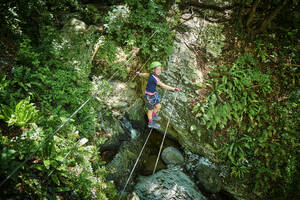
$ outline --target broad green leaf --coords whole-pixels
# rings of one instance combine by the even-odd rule
[[[56,174],[52,174],[51,177],[52,181],[57,185],[59,186],[60,184],[60,182]]]
[[[44,160],[43,162],[46,169],[49,169],[50,167],[50,160]]]

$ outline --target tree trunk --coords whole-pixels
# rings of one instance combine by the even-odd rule
[[[265,31],[267,26],[276,16],[279,12],[285,5],[289,0],[284,0],[284,1],[281,5],[277,5],[279,6],[272,12],[271,13],[262,23],[259,29],[260,33],[261,32]]]
[[[254,17],[256,10],[257,7],[260,2],[260,0],[255,0],[253,5],[249,14],[249,16],[246,23],[246,29],[249,34],[250,31],[250,25],[254,18]]]

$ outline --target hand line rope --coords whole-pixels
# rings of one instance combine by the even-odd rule
[[[170,115],[170,118],[169,116],[168,120],[165,130],[164,134],[160,147],[158,155],[156,161],[153,172],[153,174],[155,173],[159,158],[160,158],[161,151],[163,146],[166,135],[170,121],[171,115],[172,117],[173,111],[175,106],[173,105]],[[175,96],[174,103],[175,105],[177,97],[178,93],[178,91]]]
[[[76,149],[76,147],[77,143],[81,140],[79,139],[75,144],[72,149],[68,152],[67,153],[61,161],[62,164],[64,161],[71,152]],[[150,56],[148,59],[142,66],[139,70],[142,70],[145,65],[147,64],[150,59]],[[46,180],[42,181],[45,182],[46,182],[46,181],[53,172],[56,170],[54,168],[48,175],[46,179]],[[133,78],[125,83],[126,84],[127,84],[135,79],[137,75],[135,75],[134,78]]]
[[[152,132],[153,128],[152,127],[149,133],[141,150],[137,159],[136,160],[134,165],[126,182],[125,187],[124,185],[122,192],[121,190],[121,194],[124,193],[125,190],[131,178],[139,160],[145,147]],[[160,155],[160,151],[161,152],[164,141],[167,131],[170,121],[171,116],[170,116],[168,120],[168,121],[165,131],[164,135],[160,148],[159,152],[155,165],[153,173],[154,175],[157,165]],[[171,114],[172,115],[174,109],[174,105],[172,108]],[[177,97],[177,92],[175,98],[174,102],[175,104]],[[119,199],[119,200],[121,199],[121,195]]]
[[[4,181],[1,182],[0,187],[17,172],[28,160],[30,160],[33,155],[37,153],[37,151],[41,149],[51,137],[55,135],[63,126],[73,118],[73,116],[77,114],[91,99],[93,99],[102,88],[98,88],[96,92],[87,99],[74,113],[67,119],[51,134],[48,137],[41,145],[37,147],[35,151],[34,151],[20,164],[6,177]],[[141,47],[142,48],[146,45],[149,40],[158,32],[156,30]],[[110,78],[108,81],[109,82],[113,77],[121,68],[121,66]],[[123,65],[123,66],[129,62],[134,55],[134,53]],[[139,48],[138,52],[140,50]]]
[[[144,146],[143,146],[139,155],[138,158],[137,158],[133,168],[132,169],[130,174],[122,191],[121,190],[121,194],[124,193],[125,190],[131,178],[131,176],[132,176],[138,162],[143,151],[146,144],[147,143],[153,129],[152,127],[147,138],[145,141]],[[166,92],[166,91],[165,89],[163,96],[162,95],[162,100],[164,99]],[[167,68],[166,73],[168,72],[169,68]],[[143,66],[139,69],[141,70],[143,67]],[[149,59],[145,62],[147,63]],[[121,195],[119,199],[119,200],[121,199]],[[137,75],[134,77],[135,78]]]
[[[138,158],[137,158],[135,163],[127,180],[125,185],[121,193],[122,194],[125,190],[128,184],[131,177],[132,176],[135,169],[139,160],[146,145],[151,134],[153,130],[153,128],[150,129],[152,130],[150,130],[148,135],[142,148],[139,154]],[[119,199],[120,200],[121,198],[121,194]]]

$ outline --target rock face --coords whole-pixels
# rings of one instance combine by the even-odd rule
[[[135,192],[137,193],[141,200],[169,200],[173,199],[195,200],[207,200],[199,191],[194,184],[187,175],[183,173],[180,169],[174,168],[170,168],[168,169],[162,170],[149,177],[139,177],[139,181],[135,188]]]
[[[208,192],[212,193],[216,193],[220,191],[221,190],[222,182],[221,178],[218,176],[216,170],[213,169],[206,165],[202,164],[201,164],[197,167],[196,172],[196,176],[198,180],[201,185],[201,188],[203,188]]]
[[[208,159],[192,153],[186,150],[185,155],[187,156],[186,163],[186,169],[195,177],[197,185],[201,188],[210,193],[216,193],[220,192],[222,185],[222,180],[220,176],[219,177],[220,171],[213,163],[211,163]]]
[[[145,122],[147,122],[145,118],[146,117],[145,112],[143,112],[145,107],[143,99],[139,98],[131,105],[130,105],[126,113],[126,115],[131,122],[134,128],[136,128],[140,130],[144,129],[147,123]]]
[[[180,152],[176,148],[172,147],[168,147],[164,149],[161,155],[162,159],[166,165],[182,165],[184,162],[184,158]]]
[[[140,134],[137,137],[129,141],[123,142],[118,153],[119,154],[116,154],[114,158],[107,166],[107,169],[111,172],[107,175],[107,179],[115,182],[118,189],[121,191],[125,185],[128,178],[132,169],[145,141],[146,135]],[[136,172],[140,171],[142,166],[142,162],[138,162],[138,163],[135,170],[133,174],[133,176],[135,176]],[[148,152],[146,148],[142,155],[141,160],[142,160],[149,155],[149,150]],[[130,181],[126,189],[127,190],[132,190],[133,185],[133,181]]]
[[[130,136],[125,131],[122,127],[122,125],[118,119],[117,119],[112,115],[111,114],[104,111],[99,111],[98,116],[100,126],[103,132],[105,132],[105,136],[108,138],[106,142],[101,146],[100,151],[101,152],[107,151],[109,150],[118,149],[122,141],[129,140]]]
[[[75,32],[86,31],[87,27],[85,23],[82,21],[75,18],[71,18],[64,26],[64,31],[67,32]]]
[[[108,106],[111,111],[112,109],[113,114],[116,116],[122,116],[126,110],[135,102],[137,96],[135,90],[131,89],[128,85],[120,81],[113,81],[112,83],[111,81],[112,94],[110,94],[108,98],[105,99],[105,102]]]
[[[203,82],[204,76],[203,68],[198,62],[199,56],[196,50],[199,45],[199,33],[204,27],[201,19],[193,18],[185,22],[186,30],[175,34],[175,44],[177,47],[174,51],[173,55],[171,55],[167,64],[167,68],[163,69],[160,79],[169,86],[178,86],[181,90],[180,92],[164,91],[158,89],[161,98],[162,108],[160,114],[162,118],[160,131],[164,131],[168,120],[170,117],[170,124],[168,130],[168,134],[174,138],[184,147],[195,153],[208,157],[211,161],[215,159],[215,155],[214,150],[211,145],[211,139],[205,127],[201,125],[199,120],[191,114],[192,108],[189,104],[189,100],[194,97],[198,96],[197,91]],[[198,129],[195,131],[190,131],[192,126]],[[171,112],[173,107],[175,108],[172,114]],[[176,96],[176,102],[174,101]]]

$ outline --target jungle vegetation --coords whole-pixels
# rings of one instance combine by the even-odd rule
[[[189,20],[180,16],[185,13],[192,13],[191,17],[200,17],[210,22],[223,24],[226,37],[225,46],[221,55],[214,59],[204,88],[207,92],[205,98],[199,97],[191,109],[211,134],[212,143],[219,154],[220,161],[231,167],[231,177],[236,181],[250,180],[249,189],[262,199],[298,199],[300,188],[299,175],[300,90],[299,86],[300,74],[300,28],[300,5],[298,1],[291,0],[275,1],[247,0],[213,1],[179,0],[166,0],[38,0],[10,0],[0,3],[0,125],[0,175],[2,195],[8,198],[34,198],[117,199],[119,194],[114,185],[105,179],[106,171],[98,150],[105,140],[101,133],[97,116],[98,102],[92,101],[69,120],[61,129],[57,130],[92,94],[91,76],[96,72],[108,78],[118,69],[117,79],[128,80],[135,73],[116,61],[117,46],[122,46],[127,53],[136,48],[141,48],[137,55],[139,62],[144,62],[147,58],[165,60],[172,54],[174,30],[180,30],[184,21]],[[66,21],[74,17],[83,21],[88,25],[93,25],[96,29],[81,32],[76,35],[64,33]],[[101,36],[105,36],[104,42],[95,58],[90,63],[91,49]]]

